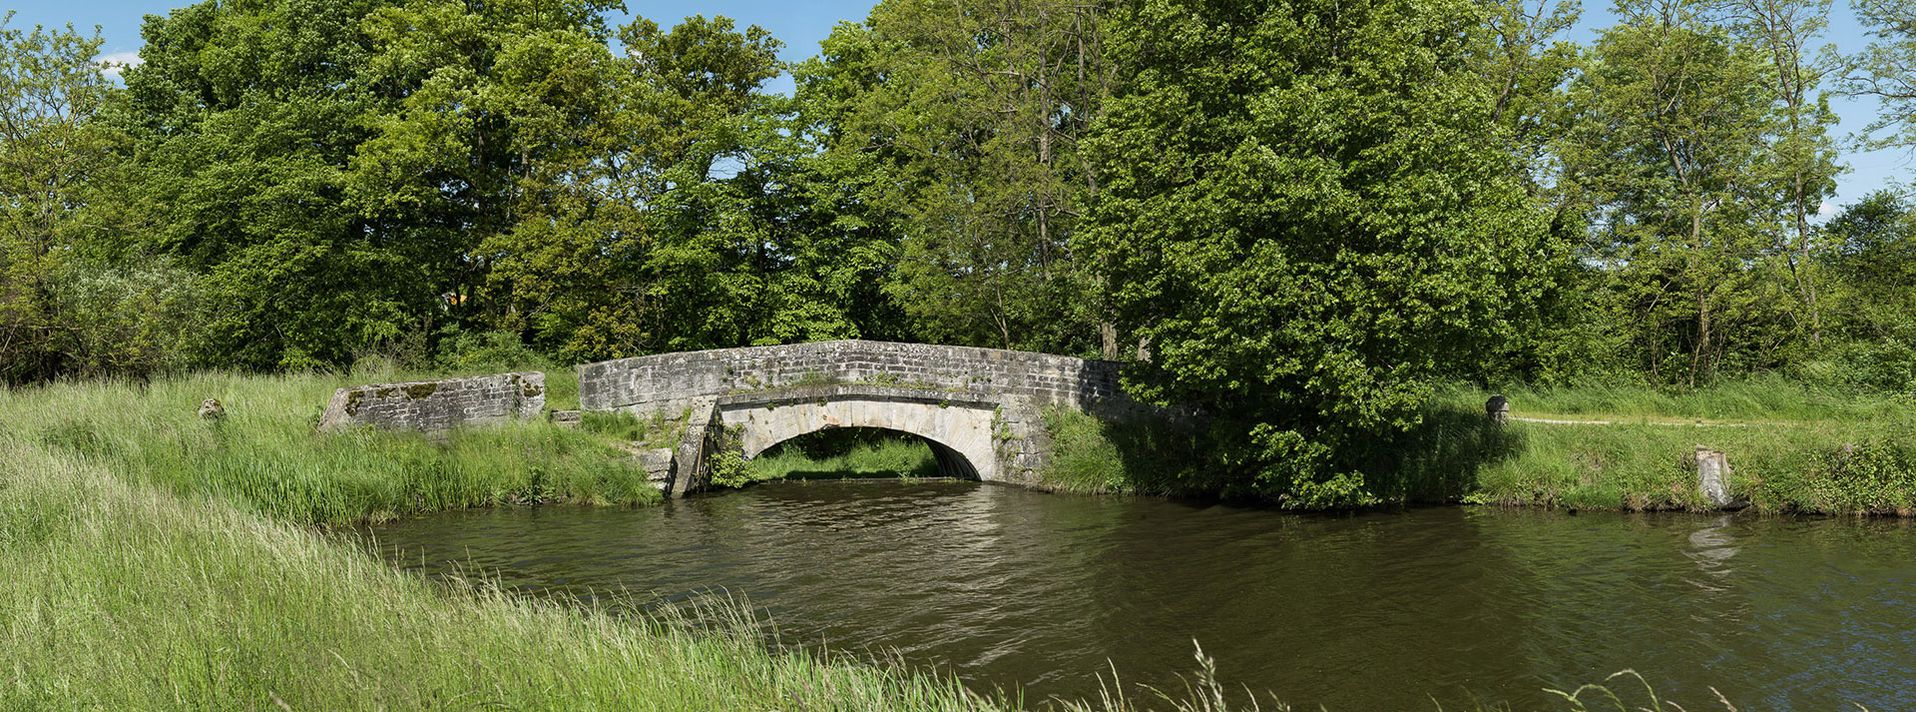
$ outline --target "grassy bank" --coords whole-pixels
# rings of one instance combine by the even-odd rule
[[[1773,377],[1679,392],[1664,392],[1635,385],[1508,391],[1514,417],[1575,422],[1517,422],[1509,425],[1498,452],[1478,453],[1463,499],[1473,502],[1623,510],[1709,509],[1698,488],[1694,451],[1700,446],[1725,452],[1731,465],[1730,490],[1760,512],[1916,515],[1916,421],[1905,404],[1887,396],[1827,391]],[[1446,392],[1438,406],[1453,413],[1480,412],[1488,393],[1454,388]]]
[[[1459,387],[1442,390],[1416,429],[1378,440],[1354,467],[1362,471],[1368,500],[1378,503],[1466,503],[1629,511],[1710,509],[1698,486],[1695,456],[1698,445],[1725,452],[1732,468],[1729,488],[1758,512],[1916,516],[1916,413],[1895,398],[1819,390],[1773,378],[1680,392],[1628,386],[1506,391],[1516,417],[1559,422],[1514,422],[1502,428],[1489,425],[1482,408],[1491,393]],[[1105,422],[1066,410],[1046,414],[1055,442],[1045,482],[1063,491],[1203,495],[1210,478],[1189,469],[1202,458],[1179,455],[1204,449],[1169,431]]]
[[[116,478],[97,462],[8,436],[0,451],[0,574],[9,584],[0,589],[0,658],[7,661],[0,709],[632,709],[655,710],[846,709],[955,710],[993,707],[946,682],[795,654],[769,655],[752,632],[693,631],[655,618],[623,616],[455,585],[437,585],[395,571],[352,547],[209,497],[183,496]]]
[[[395,374],[358,374],[352,377],[207,375],[160,381],[150,384],[62,384],[0,393],[0,421],[15,438],[82,456],[126,478],[183,494],[215,496],[291,522],[337,524],[422,511],[544,501],[622,504],[657,502],[658,494],[613,439],[540,422],[507,428],[461,431],[437,441],[411,435],[359,431],[324,437],[314,431],[319,413],[335,387],[404,376]],[[230,415],[219,424],[199,420],[195,410],[204,398],[219,398]],[[558,391],[566,380],[563,374],[551,379]]]

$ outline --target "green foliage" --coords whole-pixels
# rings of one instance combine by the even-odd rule
[[[709,459],[706,465],[709,469],[709,481],[712,486],[722,488],[736,488],[751,483],[753,479],[742,450],[738,445],[738,435],[726,427],[720,426],[714,438]]]
[[[528,347],[518,334],[507,332],[456,332],[441,340],[438,357],[439,366],[447,370],[460,373],[487,373],[520,370],[538,370],[558,367],[551,360]]]
[[[1100,418],[1071,408],[1045,408],[1041,416],[1051,439],[1047,464],[1039,475],[1044,486],[1062,491],[1099,494],[1200,495],[1216,491],[1222,484],[1203,466],[1205,444],[1197,430],[1184,423],[1167,423],[1154,418],[1134,420]]]
[[[651,449],[676,447],[684,430],[686,416],[674,418],[659,413],[643,419],[624,411],[608,412],[582,412],[582,427],[588,432]]]
[[[1885,147],[1916,148],[1916,19],[1916,8],[1907,0],[1861,0],[1852,4],[1854,12],[1870,43],[1849,59],[1844,88],[1850,94],[1876,98],[1880,102],[1879,117],[1861,131],[1870,146]]]
[[[1176,487],[1311,507],[1402,500],[1416,490],[1375,443],[1430,445],[1432,463],[1474,437],[1428,419],[1437,382],[1699,386],[1773,373],[1845,390],[1916,390],[1916,275],[1910,213],[1898,195],[1873,195],[1822,226],[1812,223],[1838,172],[1825,87],[1841,68],[1820,43],[1826,0],[1629,0],[1587,48],[1565,40],[1579,9],[1553,0],[1470,0],[1022,2],[989,6],[888,1],[832,32],[816,58],[787,67],[777,38],[722,17],[611,23],[609,0],[205,0],[147,20],[142,61],[118,88],[96,61],[99,40],[70,31],[0,29],[0,375],[12,384],[97,374],[146,378],[197,366],[279,371],[547,370],[557,405],[577,399],[567,363],[678,350],[854,337],[985,345],[1139,360],[1129,380],[1136,395],[1204,415],[1214,456],[1205,476],[1166,475]],[[1908,29],[1892,0],[1859,7],[1875,42],[1849,65],[1849,89],[1893,98],[1882,130],[1897,128]],[[796,96],[767,94],[764,83],[791,69]]]
[[[1757,486],[1758,497],[1780,503],[1782,509],[1817,512],[1909,516],[1916,513],[1916,449],[1909,444],[1916,431],[1905,424],[1895,429],[1871,434],[1857,442],[1836,447],[1824,446],[1814,451],[1806,467],[1776,471]]]
[[[121,218],[112,205],[120,176],[115,137],[99,120],[112,96],[111,83],[94,60],[101,43],[100,37],[37,27],[28,32],[14,27],[10,10],[0,22],[0,382],[13,383],[51,378],[66,373],[124,366],[128,374],[148,373],[157,366],[134,346],[116,354],[99,342],[113,316],[75,311],[109,305],[129,283],[105,284],[110,278],[85,261]]]
[[[1136,81],[1132,92],[1113,101],[1093,143],[1104,184],[1084,244],[1108,269],[1121,324],[1146,336],[1151,367],[1135,389],[1156,402],[1194,404],[1212,414],[1230,494],[1295,502],[1371,498],[1351,488],[1351,454],[1375,433],[1408,428],[1438,374],[1465,369],[1523,325],[1523,306],[1548,289],[1548,267],[1566,258],[1529,202],[1517,162],[1490,137],[1503,137],[1473,58],[1484,53],[1483,6],[1467,2],[1318,3],[1307,0],[1287,4],[1147,1],[1115,22],[1114,54]]]
[[[919,338],[935,342],[1082,354],[1099,348],[1102,305],[1093,291],[1094,274],[1071,242],[1097,182],[1080,144],[1115,81],[1102,45],[1106,3],[1038,0],[978,7],[949,2],[880,2],[864,24],[841,23],[823,43],[821,56],[797,66],[799,108],[824,152],[806,161],[841,211],[834,227],[896,239],[895,271],[884,287]],[[1112,336],[1106,333],[1102,347],[1114,356]]]
[[[124,106],[112,117],[138,156],[126,200],[149,217],[130,248],[172,254],[206,275],[209,300],[217,306],[209,331],[208,356],[222,364],[263,369],[345,365],[358,352],[398,337],[436,314],[442,282],[433,277],[461,261],[459,254],[435,249],[431,241],[367,218],[350,200],[352,158],[387,101],[359,78],[369,58],[361,21],[383,1],[272,0],[258,3],[201,3],[147,19],[142,65],[125,71]]]
[[[199,350],[205,348],[204,333],[211,311],[198,275],[160,260],[148,264],[114,267],[91,263],[69,265],[61,271],[55,293],[57,312],[64,317],[57,336],[49,342],[64,351],[64,375],[97,377],[120,376],[148,377],[158,374],[179,372],[200,361]]]

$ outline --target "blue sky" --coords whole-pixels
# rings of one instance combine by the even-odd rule
[[[815,54],[819,43],[840,20],[863,20],[872,5],[864,0],[722,0],[699,2],[626,0],[629,9],[667,25],[690,14],[726,15],[744,24],[760,24],[786,43],[785,58],[793,61]],[[14,21],[19,26],[72,24],[83,29],[99,26],[106,41],[104,52],[119,58],[130,58],[140,47],[139,25],[143,16],[187,4],[191,0],[10,0],[9,8],[19,12]],[[1906,152],[1892,151],[1865,153],[1846,149],[1844,159],[1851,171],[1840,178],[1835,204],[1847,204],[1880,187],[1909,182],[1916,158]],[[1866,44],[1846,0],[1837,0],[1827,39],[1848,52]],[[1842,121],[1838,131],[1845,137],[1867,124],[1876,114],[1875,102],[1840,99],[1834,103]],[[1595,29],[1609,23],[1607,0],[1585,0],[1584,20],[1575,38],[1587,43]],[[790,90],[789,79],[774,83],[773,89]]]

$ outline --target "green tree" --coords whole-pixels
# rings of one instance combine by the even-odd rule
[[[1523,172],[1494,113],[1495,90],[1482,71],[1490,37],[1484,4],[1446,0],[1292,1],[1148,0],[1113,20],[1113,54],[1135,86],[1110,104],[1092,145],[1103,189],[1093,207],[1087,244],[1106,267],[1121,326],[1148,337],[1150,368],[1133,380],[1140,393],[1157,401],[1194,404],[1215,418],[1227,493],[1260,495],[1294,506],[1363,503],[1377,497],[1355,465],[1376,436],[1412,427],[1436,377],[1475,371],[1478,359],[1525,326],[1512,311],[1549,286],[1540,275],[1561,257],[1527,194]]]
[[[1482,71],[1493,92],[1492,121],[1502,126],[1514,154],[1523,162],[1536,190],[1541,192],[1556,173],[1551,143],[1558,135],[1564,112],[1564,85],[1578,65],[1579,51],[1576,45],[1563,37],[1580,17],[1580,9],[1574,0],[1502,0],[1489,17],[1492,40],[1482,45]]]
[[[1903,194],[1885,190],[1875,192],[1846,207],[1825,225],[1832,249],[1820,255],[1830,277],[1828,294],[1833,332],[1843,341],[1835,347],[1836,378],[1863,387],[1898,392],[1916,391],[1916,321],[1908,317],[1916,307],[1916,214]]]
[[[1864,144],[1878,148],[1916,148],[1916,4],[1909,0],[1853,0],[1853,9],[1871,42],[1845,63],[1844,90],[1853,95],[1872,97],[1880,102],[1880,116],[1861,132]]]
[[[609,32],[600,16],[612,4],[595,0],[508,0],[480,3],[457,0],[416,0],[372,10],[362,24],[369,52],[354,82],[379,98],[366,122],[373,130],[353,154],[347,184],[348,204],[363,222],[408,248],[403,258],[446,298],[452,321],[466,325],[509,326],[510,302],[485,292],[498,256],[481,246],[549,214],[550,203],[564,204],[605,143],[616,102]]]
[[[1633,332],[1635,356],[1655,381],[1695,384],[1710,379],[1728,357],[1747,358],[1775,351],[1774,332],[1761,328],[1777,319],[1774,289],[1773,262],[1761,259],[1771,242],[1763,221],[1781,213],[1764,164],[1769,139],[1771,98],[1763,90],[1764,70],[1755,53],[1705,16],[1709,6],[1697,0],[1628,0],[1617,7],[1622,23],[1601,33],[1570,93],[1573,123],[1561,151],[1566,178],[1591,218],[1589,260],[1603,267],[1623,309],[1620,326]]]
[[[413,240],[417,235],[364,216],[351,204],[352,162],[389,100],[360,80],[373,48],[362,24],[385,0],[250,0],[226,3],[208,0],[145,21],[143,64],[124,73],[129,101],[122,122],[136,143],[138,183],[124,198],[152,217],[138,234],[142,248],[178,256],[185,267],[205,273],[214,316],[204,349],[219,364],[253,368],[301,368],[345,363],[361,350],[399,337],[433,318],[439,308],[440,274],[462,257]]]
[[[1811,345],[1820,345],[1823,333],[1823,309],[1819,274],[1820,232],[1810,221],[1835,190],[1835,177],[1839,171],[1834,142],[1828,130],[1838,121],[1823,91],[1824,82],[1839,69],[1840,60],[1831,46],[1825,44],[1819,52],[1811,49],[1826,28],[1830,5],[1829,0],[1736,0],[1730,7],[1733,30],[1758,56],[1764,68],[1756,77],[1771,103],[1770,132],[1763,168],[1775,202],[1784,206],[1785,214],[1770,216],[1764,229],[1773,235],[1771,248],[1788,268],[1800,309],[1790,311],[1799,332],[1807,332]]]
[[[543,162],[538,199],[523,207],[513,228],[487,240],[480,250],[492,260],[491,284],[504,296],[508,314],[546,346],[573,358],[606,358],[662,351],[850,337],[874,332],[877,272],[889,268],[893,253],[820,219],[812,193],[819,185],[798,165],[808,155],[785,99],[764,93],[762,83],[780,73],[779,43],[759,27],[738,30],[730,19],[691,17],[668,32],[641,18],[616,31],[623,57],[602,61],[599,91],[604,102],[573,136],[575,152]]]
[[[1492,92],[1492,121],[1502,129],[1501,137],[1519,163],[1535,209],[1549,216],[1550,232],[1562,247],[1582,244],[1588,225],[1575,183],[1563,181],[1562,143],[1571,120],[1568,98],[1569,81],[1581,69],[1582,49],[1565,37],[1581,15],[1576,0],[1505,0],[1489,7],[1490,41],[1480,46],[1481,71]],[[1545,261],[1543,267],[1555,270],[1546,282],[1552,286],[1524,305],[1511,305],[1532,312],[1521,319],[1531,325],[1507,341],[1504,349],[1479,376],[1487,381],[1521,381],[1566,383],[1607,376],[1620,368],[1615,357],[1620,345],[1610,318],[1614,313],[1602,273],[1570,260]]]
[[[983,5],[948,2],[881,2],[863,24],[841,24],[824,43],[822,56],[798,67],[802,111],[827,155],[813,164],[820,174],[843,182],[860,214],[849,218],[896,235],[901,252],[889,293],[908,315],[914,334],[930,341],[1076,353],[1096,350],[1115,357],[1117,333],[1110,329],[1072,239],[1090,195],[1099,187],[1079,144],[1114,83],[1102,45],[1103,4],[1076,0],[1019,0]]]
[[[105,227],[98,199],[107,193],[116,167],[115,136],[95,120],[107,107],[113,88],[96,60],[101,41],[97,36],[37,27],[28,32],[11,26],[12,12],[0,24],[0,381],[13,382],[51,378],[68,369],[70,357],[67,340],[72,324],[62,308],[61,285],[82,267],[78,260]]]

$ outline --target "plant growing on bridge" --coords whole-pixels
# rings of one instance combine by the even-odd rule
[[[734,488],[745,486],[753,481],[741,446],[742,436],[741,429],[720,424],[711,428],[707,446],[709,454],[707,462],[710,484],[715,487]]]

